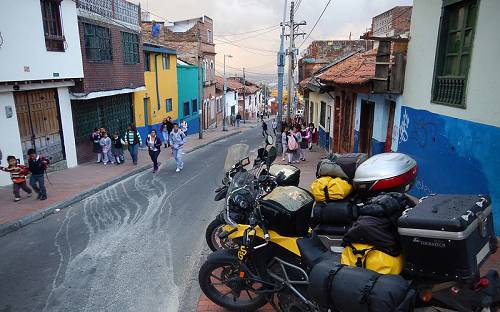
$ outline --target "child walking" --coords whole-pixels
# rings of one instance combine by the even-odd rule
[[[47,195],[44,178],[45,170],[46,172],[49,162],[49,161],[42,156],[38,155],[37,154],[35,149],[28,149],[28,163],[29,171],[31,172],[31,176],[29,181],[32,188],[38,195],[37,199],[42,200],[47,200]]]
[[[95,162],[100,163],[102,160],[102,150],[100,144],[101,134],[100,129],[97,128],[96,127],[92,133],[91,132],[90,139],[92,143],[92,147],[93,153],[95,153],[97,156],[97,161]]]
[[[103,131],[101,135],[102,135],[101,139],[100,140],[100,145],[102,149],[103,159],[103,164],[105,165],[108,163],[114,163],[113,158],[112,151],[111,153],[112,142],[110,138],[108,136],[106,131]]]
[[[26,177],[29,173],[28,167],[18,164],[17,160],[15,156],[8,156],[7,161],[9,166],[6,168],[0,166],[0,170],[6,172],[10,173],[11,179],[13,183],[13,192],[15,197],[14,201],[17,202],[21,200],[20,193],[20,189],[26,192],[30,198],[32,194],[32,190],[27,186],[26,181]]]
[[[172,153],[177,165],[176,172],[178,172],[182,170],[184,164],[182,158],[182,152],[183,146],[186,142],[186,136],[183,131],[180,130],[178,124],[174,123],[174,126],[172,131],[169,136],[170,142],[170,144],[172,148]]]
[[[118,165],[124,162],[124,147],[125,143],[123,139],[119,137],[119,135],[116,131],[113,135],[112,142],[112,153],[117,165]]]

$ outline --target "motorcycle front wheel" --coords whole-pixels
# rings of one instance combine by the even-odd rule
[[[225,249],[234,249],[239,247],[233,240],[229,238],[222,239],[218,236],[223,232],[223,227],[225,226],[225,222],[220,219],[222,218],[217,217],[209,224],[206,230],[206,240],[207,244],[212,251],[215,251]]]
[[[265,295],[257,292],[263,285],[246,279],[239,278],[239,270],[236,258],[232,261],[226,257],[220,257],[220,259],[212,259],[204,263],[200,269],[199,274],[199,281],[200,287],[205,295],[213,302],[220,306],[232,311],[248,312],[257,310],[267,303]]]

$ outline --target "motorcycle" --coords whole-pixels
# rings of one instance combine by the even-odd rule
[[[225,174],[222,180],[222,185],[215,190],[216,194],[214,200],[219,201],[226,198],[231,183],[235,183],[234,180],[235,176],[242,174],[246,175],[243,179],[269,175],[273,178],[260,185],[266,193],[271,192],[276,186],[291,185],[298,186],[300,177],[300,169],[291,165],[285,165],[273,164],[267,168],[265,166],[268,155],[268,148],[273,144],[273,140],[272,136],[267,136],[265,140],[265,146],[258,149],[256,158],[251,169],[247,170],[246,168],[251,162],[248,156],[249,145],[243,144],[236,144],[230,147],[227,154],[224,169]],[[205,237],[207,244],[212,251],[237,247],[228,236],[230,232],[226,232],[222,229],[226,224],[224,217],[224,211],[221,211],[207,227],[205,233]],[[246,223],[248,219],[248,215],[245,210],[239,209],[236,203],[232,210],[233,219],[237,220],[241,223]]]
[[[306,312],[351,311],[350,309],[339,309],[328,300],[332,288],[327,282],[329,273],[319,282],[310,278],[313,270],[326,261],[339,263],[339,255],[325,250],[317,236],[309,234],[309,217],[314,201],[309,192],[296,186],[276,187],[268,194],[259,185],[274,180],[271,175],[262,175],[256,179],[251,175],[243,174],[234,179],[229,188],[225,204],[224,218],[226,223],[226,231],[232,232],[227,236],[237,244],[237,249],[219,250],[209,255],[199,272],[199,284],[205,295],[216,304],[233,311],[255,311],[267,303],[271,304],[276,311],[285,312]],[[499,281],[498,274],[493,272],[477,281],[439,281],[406,277],[406,283],[415,295],[417,308],[426,308],[435,307],[437,312],[442,308],[454,311],[490,311],[497,308],[500,302]],[[248,217],[247,224],[238,224],[238,220],[233,220],[232,207],[234,202]],[[271,148],[266,164],[268,168],[276,156],[276,151]],[[369,287],[363,291],[370,291]]]

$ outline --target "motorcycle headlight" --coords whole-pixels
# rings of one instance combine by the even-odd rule
[[[232,204],[239,207],[241,209],[245,210],[250,208],[252,203],[252,196],[250,192],[247,190],[244,189],[240,190],[236,193],[234,195],[231,199]]]

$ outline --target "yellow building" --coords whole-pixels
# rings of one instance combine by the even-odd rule
[[[172,50],[160,45],[145,43],[143,44],[144,58],[144,69],[145,91],[134,92],[134,108],[135,122],[138,130],[143,140],[152,129],[159,131],[161,121],[169,115],[173,121],[178,120],[178,85],[177,87],[176,51]]]

